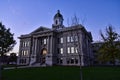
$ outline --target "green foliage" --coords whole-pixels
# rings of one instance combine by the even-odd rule
[[[9,62],[10,62],[14,63],[12,64],[17,63],[17,58],[16,53],[10,53]]]
[[[101,31],[100,34],[101,36],[103,41],[102,45],[99,50],[98,53],[99,51],[99,57],[98,55],[99,60],[101,60],[103,62],[108,62],[109,61],[113,63],[114,64],[115,64],[115,60],[118,59],[120,59],[120,38],[119,34],[114,31],[112,26],[111,25],[106,28],[106,31],[105,36]]]
[[[10,28],[6,29],[4,25],[3,26],[1,22],[0,24],[0,54],[2,55],[7,52],[8,52],[13,49],[14,45],[16,44],[16,42],[13,37],[15,35],[10,32]]]

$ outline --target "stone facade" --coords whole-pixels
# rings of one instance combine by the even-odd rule
[[[60,11],[58,11],[53,18],[54,22],[51,29],[44,27],[40,27],[34,31],[28,34],[24,35],[22,35],[19,37],[20,41],[19,53],[18,64],[21,65],[37,65],[35,64],[44,65],[42,64],[51,65],[80,65],[80,60],[82,65],[83,66],[87,66],[93,63],[92,62],[93,57],[91,48],[92,36],[90,32],[87,32],[87,31],[84,26],[80,25],[71,26],[69,27],[65,27],[63,24],[63,17],[60,13]]]

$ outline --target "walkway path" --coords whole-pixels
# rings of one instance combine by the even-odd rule
[[[13,69],[20,68],[24,68],[37,67],[46,67],[46,65],[41,65],[37,66],[25,66],[13,67],[8,67],[4,68],[4,70]]]

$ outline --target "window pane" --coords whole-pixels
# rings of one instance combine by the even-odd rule
[[[70,42],[70,37],[68,35],[67,40],[67,42]]]
[[[67,60],[67,64],[71,63],[69,62],[71,61]]]
[[[21,55],[24,56],[24,51],[22,49]]]
[[[75,51],[75,53],[78,53],[78,50],[76,46]]]
[[[27,45],[29,48],[30,43],[28,40]]]
[[[24,47],[24,42],[22,42],[22,47]]]
[[[74,62],[74,58],[71,58],[71,64],[75,63]]]
[[[61,36],[60,41],[60,43],[63,43],[63,38]]]
[[[26,52],[26,56],[28,56],[28,49]]]
[[[63,48],[60,48],[60,53],[63,54]]]
[[[26,55],[26,51],[24,51],[24,57]]]
[[[24,42],[24,47],[26,47],[26,42]]]
[[[45,40],[44,38],[44,44],[48,43],[47,42],[46,38]]]
[[[63,58],[60,58],[60,64],[64,63],[63,62]]]
[[[71,42],[73,42],[73,36],[71,36]]]
[[[71,53],[74,53],[74,47],[71,47]]]
[[[78,59],[75,59],[75,64],[78,64]]]
[[[70,53],[70,47],[68,47],[67,50],[68,53]]]
[[[78,36],[75,36],[75,41],[78,41]]]

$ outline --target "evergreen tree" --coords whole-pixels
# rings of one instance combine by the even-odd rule
[[[13,37],[15,35],[10,32],[10,28],[6,29],[4,25],[2,25],[1,21],[0,23],[0,59],[1,57],[0,62],[0,78],[1,78],[1,60],[4,54],[8,52],[13,49],[13,48],[16,43],[16,42]],[[0,80],[1,80],[1,79],[0,79]]]
[[[103,62],[111,62],[115,65],[116,60],[120,60],[120,38],[119,34],[115,31],[111,25],[106,28],[106,31],[105,36],[101,31],[100,34],[101,36],[103,41],[102,45],[99,50],[99,52],[98,50],[99,54],[98,59]]]

